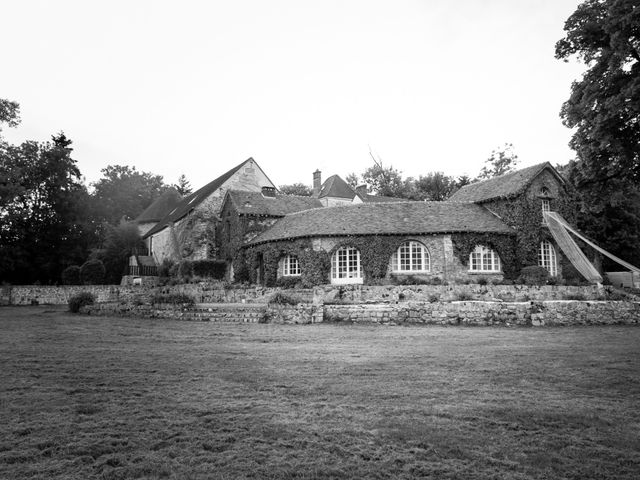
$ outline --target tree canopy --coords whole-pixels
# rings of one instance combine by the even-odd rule
[[[562,105],[561,116],[565,125],[575,130],[569,145],[576,151],[577,161],[571,163],[565,170],[568,179],[575,189],[575,202],[578,207],[578,227],[607,250],[632,263],[640,266],[640,195],[637,190],[640,179],[640,11],[637,0],[585,0],[565,22],[565,37],[556,43],[556,58],[567,61],[573,57],[581,61],[588,67],[580,80],[573,82],[569,99]]]
[[[288,185],[281,185],[278,190],[283,194],[287,195],[310,196],[312,195],[312,188],[302,183],[296,183]]]
[[[574,57],[585,63],[588,68],[580,80],[573,82],[570,97],[562,107],[561,116],[566,127],[575,128],[570,144],[584,163],[583,169],[589,169],[587,181],[598,181],[612,177],[632,179],[636,183],[640,182],[640,11],[637,0],[586,0],[578,6],[576,10],[567,20],[564,29],[567,35],[556,43],[556,58],[567,61]]]
[[[483,180],[499,176],[510,172],[515,171],[518,162],[518,158],[513,149],[513,145],[509,143],[505,143],[503,147],[493,150],[487,160],[485,160],[485,165],[481,170],[477,180]]]
[[[0,152],[0,280],[16,283],[31,283],[35,281],[54,283],[60,280],[60,274],[69,264],[84,261],[90,240],[86,228],[88,195],[75,160],[71,158],[71,141],[61,133],[53,137],[51,142],[41,143],[29,141],[17,146],[1,143]]]
[[[134,167],[118,165],[110,165],[101,170],[103,177],[93,184],[94,191],[92,195],[96,220],[103,221],[116,226],[122,219],[131,220],[135,218],[168,188],[164,183],[162,176],[146,172],[140,172]]]

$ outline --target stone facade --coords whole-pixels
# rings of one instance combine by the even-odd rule
[[[190,260],[201,260],[215,257],[215,226],[218,220],[225,194],[229,190],[238,190],[258,192],[265,186],[276,188],[273,184],[253,159],[249,159],[217,189],[210,194],[202,201],[194,205],[192,210],[185,216],[145,239],[157,264],[166,259],[173,261]]]

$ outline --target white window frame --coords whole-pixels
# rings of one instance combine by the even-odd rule
[[[412,240],[402,243],[392,256],[392,272],[397,273],[426,273],[430,272],[430,255],[425,245],[417,241]]]
[[[469,254],[469,272],[476,273],[502,273],[501,265],[501,261],[498,255],[494,250],[482,245],[477,245],[473,251]]]
[[[547,222],[545,217],[544,212],[549,212],[551,211],[550,206],[550,200],[548,199],[541,199],[541,203],[542,219],[543,224],[546,224]]]
[[[363,283],[362,267],[360,259],[360,253],[358,249],[351,247],[341,247],[333,253],[331,260],[331,284],[359,284]]]
[[[557,276],[557,257],[555,249],[550,242],[545,240],[541,242],[538,254],[538,264],[547,270],[550,276]]]
[[[301,271],[298,257],[293,255],[286,255],[282,260],[282,277],[294,277],[301,276]]]

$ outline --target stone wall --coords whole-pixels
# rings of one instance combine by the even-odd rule
[[[205,305],[197,306],[134,304],[111,302],[82,307],[81,312],[88,315],[151,318],[166,318],[179,320],[245,323],[277,323],[298,324],[319,323],[324,321],[358,323],[455,325],[480,326],[547,326],[634,324],[640,323],[640,303],[617,301],[556,301],[534,302],[502,302],[465,301],[445,303],[408,302],[396,304],[341,304],[323,305],[313,304],[285,305],[243,304]]]
[[[486,326],[490,325],[513,326],[543,326],[634,324],[640,323],[640,303],[616,301],[592,301],[501,302],[466,301],[464,302],[437,303],[373,304],[333,305],[324,305],[324,321],[343,321],[356,323],[369,322],[391,324],[414,323],[448,325],[463,325]]]
[[[189,306],[165,304],[135,304],[120,302],[108,302],[81,307],[81,313],[88,315],[148,318],[160,318],[191,321],[200,321],[234,323],[276,323],[293,324],[322,323],[324,314],[322,305],[305,304],[293,305],[237,304]]]
[[[339,301],[347,301],[355,303],[390,303],[414,301],[431,302],[444,302],[464,299],[475,300],[499,300],[507,302],[552,300],[564,300],[568,298],[591,300],[599,298],[604,292],[593,286],[543,286],[505,285],[417,285],[399,286],[327,285],[310,289],[299,289],[285,290],[286,294],[295,297],[303,303],[319,303]],[[267,302],[270,296],[282,289],[257,286],[242,288],[225,288],[221,282],[201,283],[195,284],[183,284],[171,286],[136,285],[70,286],[3,286],[0,301],[4,304],[18,305],[43,304],[66,304],[71,296],[84,291],[88,291],[94,294],[99,302],[128,301],[148,301],[153,295],[178,293],[191,296],[196,303],[218,303]]]

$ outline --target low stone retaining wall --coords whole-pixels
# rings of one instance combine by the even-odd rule
[[[286,305],[270,305],[254,303],[236,304],[203,304],[192,306],[163,304],[151,305],[130,305],[113,302],[109,302],[81,307],[81,313],[96,316],[122,316],[144,318],[162,318],[193,321],[228,322],[239,323],[284,323],[289,324],[312,323],[318,323],[323,321],[323,309],[322,305],[306,304],[301,304],[294,306]]]
[[[640,323],[640,303],[620,301],[555,301],[533,302],[504,302],[462,301],[461,302],[441,303],[369,304],[339,305],[324,305],[324,321],[331,321],[394,323],[416,323],[450,325],[500,325],[509,326],[513,325],[530,326],[636,324]]]
[[[89,315],[128,316],[147,318],[166,318],[196,321],[265,323],[319,323],[325,321],[359,323],[399,324],[408,323],[444,325],[503,326],[544,326],[640,324],[640,303],[620,301],[556,301],[534,302],[501,302],[463,301],[447,303],[430,303],[410,302],[399,304],[342,304],[324,305],[314,304],[284,305],[248,304],[217,304],[189,306],[171,305],[129,305],[111,302],[82,307],[81,312]]]
[[[295,289],[283,291],[288,295],[294,297],[303,303],[321,303],[339,300],[357,303],[436,302],[447,302],[464,299],[481,300],[501,300],[507,302],[563,300],[569,297],[590,300],[597,299],[603,292],[594,286],[535,286],[513,285],[485,285],[472,284],[464,285],[365,286],[359,285],[338,286],[332,285],[321,286],[311,289]],[[187,294],[198,303],[266,303],[273,294],[281,289],[256,286],[241,288],[225,288],[221,282],[204,283],[156,287],[150,285],[50,286],[3,286],[0,299],[3,304],[16,305],[45,304],[67,304],[70,297],[80,292],[87,291],[93,293],[99,302],[139,302],[148,303],[153,296],[165,294]]]

